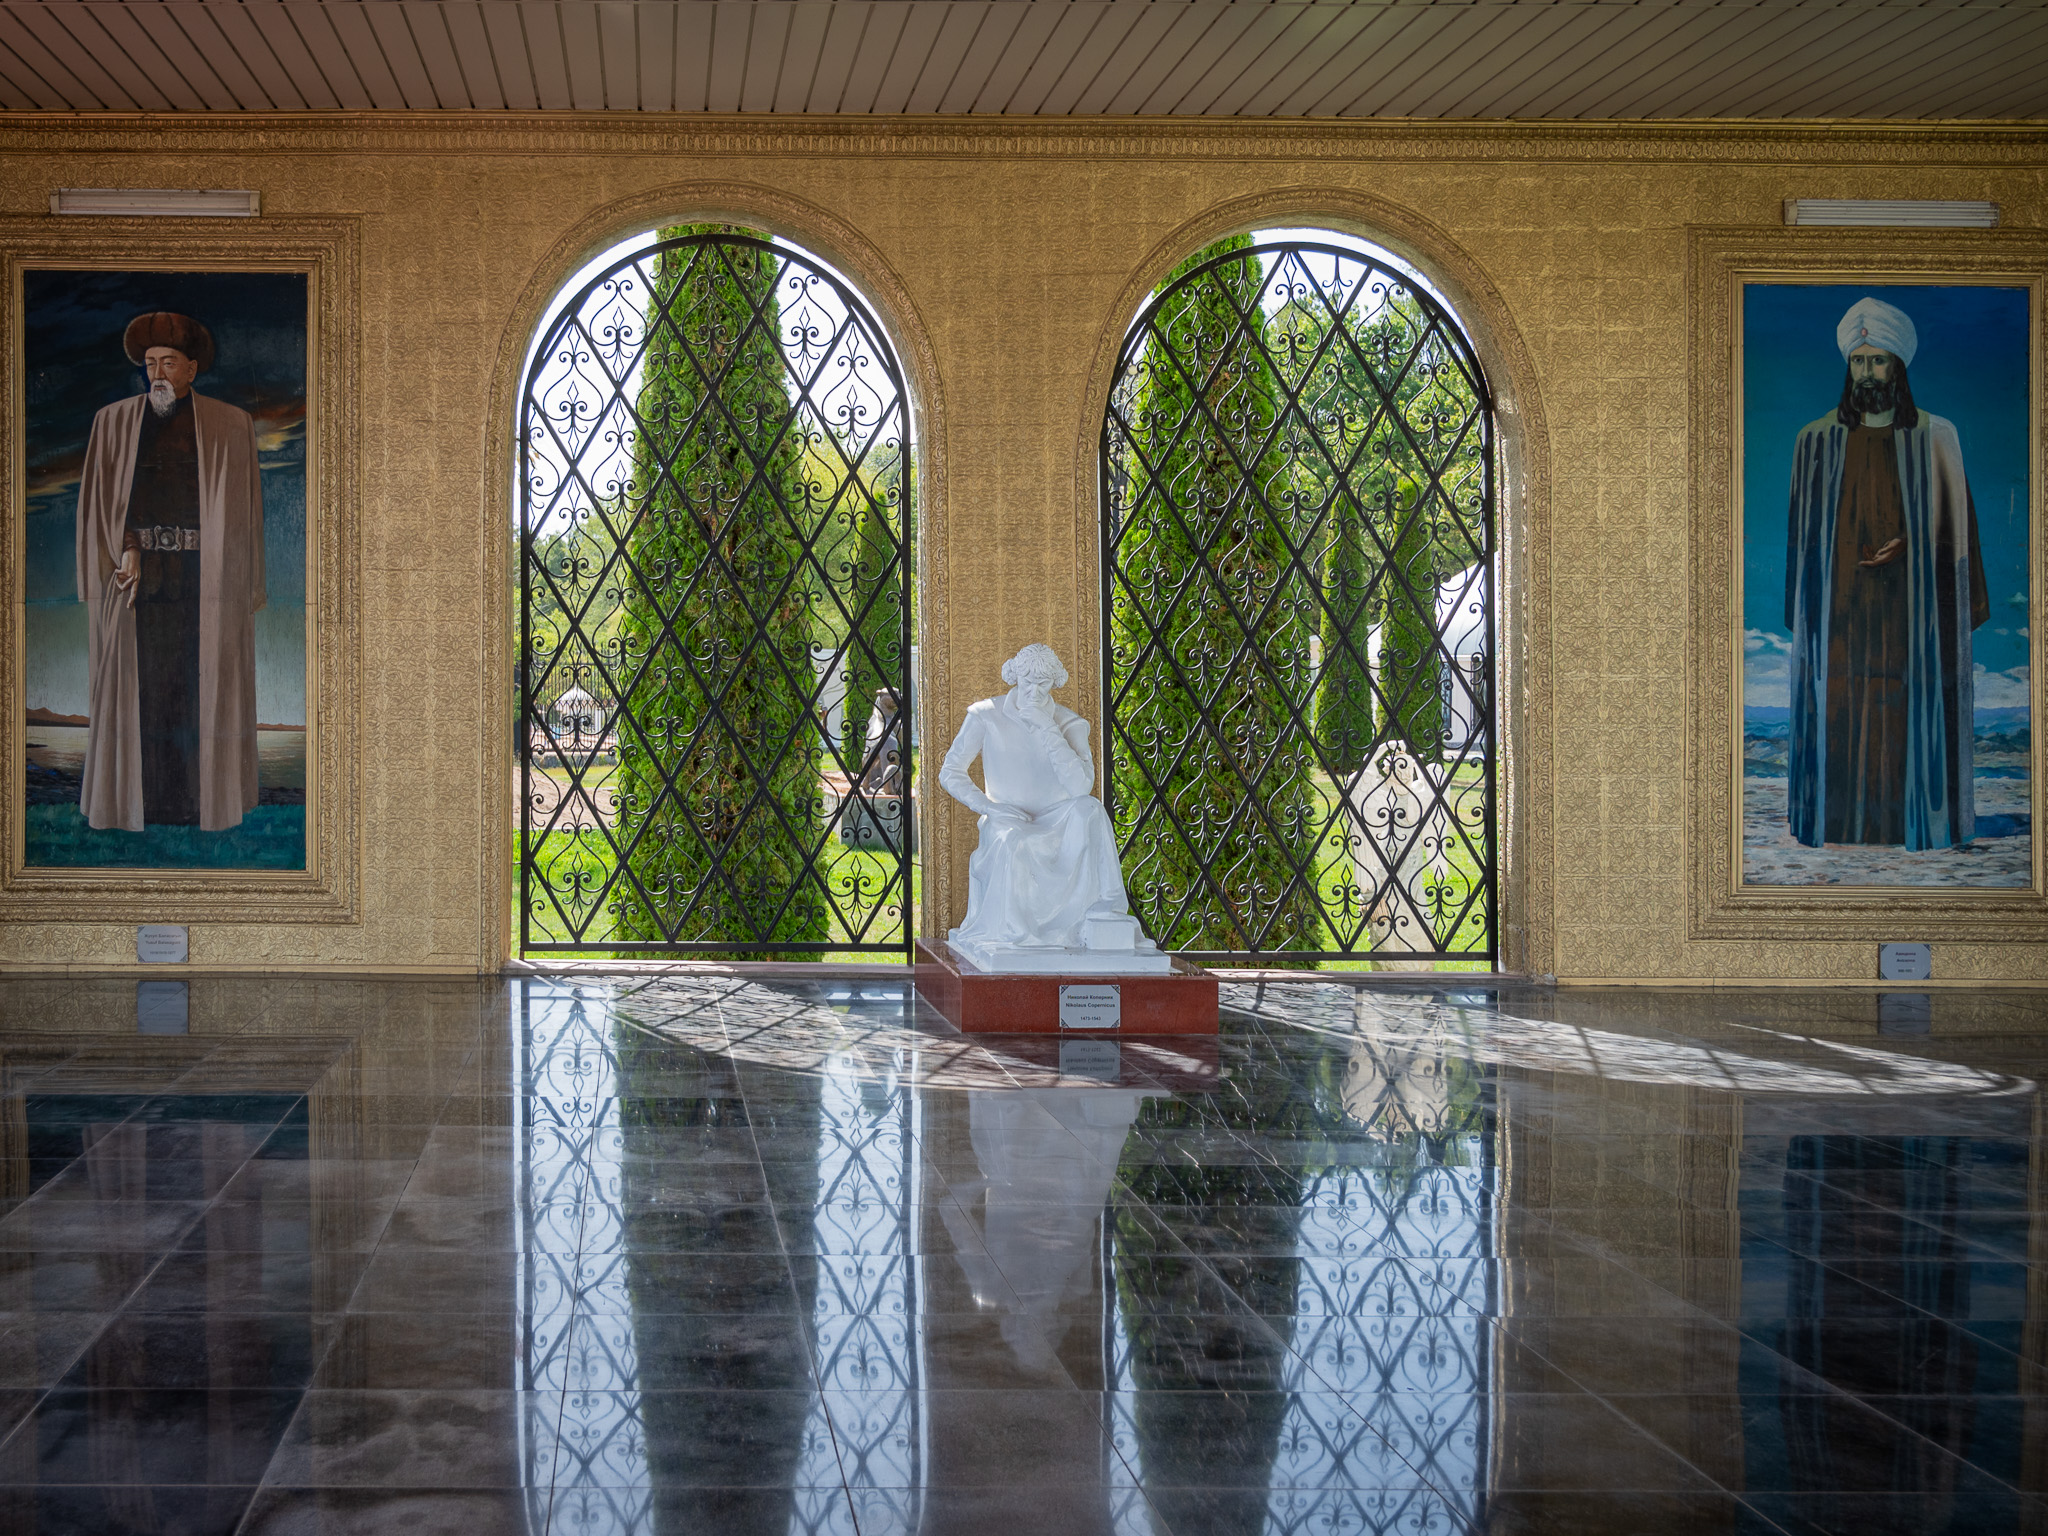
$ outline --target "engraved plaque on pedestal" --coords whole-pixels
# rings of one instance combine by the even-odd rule
[[[1059,1025],[1062,1030],[1098,1030],[1119,1028],[1121,1021],[1121,994],[1119,985],[1082,985],[1066,984],[1059,988]]]

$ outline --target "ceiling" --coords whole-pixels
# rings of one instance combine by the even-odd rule
[[[2048,0],[1217,0],[0,0],[0,109],[85,111],[518,110],[1473,118],[2048,118]]]

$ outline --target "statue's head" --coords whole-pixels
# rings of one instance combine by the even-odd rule
[[[1002,666],[1001,675],[1003,682],[1015,688],[1031,683],[1040,684],[1047,691],[1066,685],[1068,673],[1051,647],[1042,643],[1035,643],[1025,647]]]

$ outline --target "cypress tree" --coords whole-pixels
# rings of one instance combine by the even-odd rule
[[[1434,764],[1442,761],[1446,720],[1442,660],[1436,648],[1435,607],[1438,584],[1436,540],[1428,514],[1433,498],[1424,498],[1415,482],[1404,480],[1391,504],[1389,573],[1383,587],[1381,652],[1382,734],[1387,741],[1401,744],[1420,761]]]
[[[852,578],[854,625],[848,660],[848,686],[845,699],[846,761],[857,777],[870,746],[865,735],[878,691],[887,687],[907,688],[907,658],[902,651],[904,569],[913,560],[914,490],[907,453],[899,447],[881,466],[875,477],[875,490],[863,499],[855,533]],[[897,528],[903,529],[902,551],[898,551]]]
[[[826,937],[826,904],[808,872],[821,821],[818,730],[811,717],[811,621],[800,571],[806,518],[813,517],[778,339],[777,258],[766,248],[715,242],[674,248],[655,258],[638,416],[619,639],[624,686],[618,716],[617,835],[622,865],[611,898],[614,937],[630,941],[818,942]],[[719,226],[676,226],[661,237],[751,234]]]
[[[1376,740],[1400,745],[1424,762],[1441,763],[1447,722],[1442,658],[1435,647],[1439,583],[1471,562],[1477,552],[1470,531],[1458,526],[1446,499],[1477,472],[1477,433],[1466,430],[1478,411],[1476,395],[1413,296],[1396,292],[1375,313],[1352,312],[1326,356],[1326,408],[1318,425],[1335,457],[1352,465],[1346,480],[1355,504],[1339,490],[1324,564],[1323,671],[1317,686],[1318,737],[1332,769],[1351,773],[1363,764]],[[1370,629],[1378,629],[1377,689],[1368,685],[1364,662]],[[1294,323],[1308,341],[1321,341],[1325,323],[1306,313]],[[1349,624],[1352,648],[1334,643]]]
[[[1375,741],[1374,712],[1370,678],[1369,636],[1371,623],[1368,601],[1373,556],[1362,510],[1350,496],[1340,494],[1335,501],[1323,568],[1323,604],[1320,635],[1321,669],[1317,680],[1315,718],[1318,744],[1326,769],[1335,776],[1350,776],[1363,766]]]
[[[1172,294],[1152,320],[1141,381],[1130,404],[1117,558],[1122,571],[1111,617],[1114,801],[1127,884],[1145,929],[1165,947],[1242,952],[1321,948],[1321,921],[1312,886],[1317,815],[1311,740],[1295,719],[1309,704],[1313,593],[1293,555],[1303,531],[1287,456],[1275,431],[1282,407],[1262,338],[1260,264],[1245,258],[1225,263]],[[1169,285],[1213,258],[1250,248],[1250,237],[1234,237],[1200,250],[1169,277]]]

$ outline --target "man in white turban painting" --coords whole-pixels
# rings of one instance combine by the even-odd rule
[[[1788,799],[1790,830],[1801,844],[1885,844],[1921,851],[1965,844],[1974,837],[1972,631],[1988,617],[1989,606],[1974,511],[1955,425],[1916,407],[1907,377],[1919,343],[1913,321],[1895,306],[1867,296],[1853,304],[1838,325],[1837,343],[1847,371],[1838,408],[1802,429],[1794,446],[1785,617],[1792,637]]]
[[[100,409],[91,425],[77,509],[77,585],[88,612],[88,692],[90,719],[80,807],[92,828],[141,832],[150,824],[232,830],[259,801],[253,616],[265,603],[262,496],[254,421],[246,411],[195,391],[192,384],[213,363],[214,341],[206,326],[185,315],[154,311],[133,318],[124,335],[125,354],[143,373],[146,390]]]

